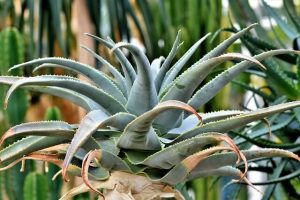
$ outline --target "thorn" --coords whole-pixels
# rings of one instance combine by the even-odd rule
[[[67,169],[63,167],[62,170],[62,175],[63,179],[65,182],[69,182],[71,180],[67,178],[66,171]]]
[[[47,173],[49,172],[49,167],[48,162],[44,162],[44,166],[45,170],[44,168],[46,174]]]
[[[39,69],[39,67],[37,67],[33,69],[32,72],[32,73],[36,73]],[[41,64],[40,66],[42,66]]]
[[[5,100],[4,103],[4,110],[6,110],[8,106],[8,100]]]
[[[245,177],[244,176],[242,180],[245,182],[245,183],[256,191],[263,195],[265,194],[256,187]]]
[[[1,147],[5,139],[3,136],[2,136],[0,140],[0,147]],[[0,162],[1,162],[1,161],[0,160]]]
[[[11,72],[14,68],[16,66],[11,67],[9,70],[8,68],[8,72]]]
[[[25,170],[25,160],[22,160],[21,163],[21,167],[20,172],[24,172]]]
[[[8,131],[3,134],[0,140],[0,146],[2,146],[5,140],[9,137],[15,134],[15,133],[11,127]]]
[[[249,24],[249,28],[253,28],[254,26],[258,26],[260,24],[257,22],[255,23],[254,23],[250,25]]]
[[[271,139],[272,135],[271,125],[267,118],[263,118],[262,120],[267,124],[269,132],[269,136]]]
[[[52,181],[54,181],[59,175],[60,174],[62,173],[62,170],[60,170],[55,174],[54,175],[52,178]]]
[[[63,178],[65,182],[70,182],[70,179],[65,175]]]
[[[127,43],[123,42],[119,42],[115,44],[115,46],[109,51],[112,53],[117,49],[125,46]]]

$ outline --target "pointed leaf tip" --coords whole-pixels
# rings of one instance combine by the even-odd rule
[[[10,128],[8,131],[3,134],[0,140],[0,147],[1,147],[6,138],[14,134],[13,130]]]
[[[248,28],[252,28],[259,25],[259,23],[257,22],[255,23],[254,23],[248,26]]]
[[[256,59],[250,56],[248,56],[238,53],[226,53],[228,54],[224,54],[219,57],[229,57],[227,56],[234,58],[240,59],[247,60],[256,64],[264,70],[266,70],[266,67],[260,62]]]
[[[66,172],[67,174],[67,168],[64,166],[63,165],[62,172],[61,171],[63,179],[65,182],[69,182],[70,181],[67,177]]]
[[[196,166],[205,158],[210,155],[218,151],[229,150],[227,151],[233,150],[232,147],[216,146],[210,148],[209,149],[203,150],[184,159],[181,163],[187,168],[188,172],[189,172],[193,171]]]
[[[168,111],[172,109],[182,110],[193,113],[202,123],[202,117],[198,114],[194,108],[183,102],[174,100],[168,100],[158,104],[152,109],[146,112],[139,116],[127,125],[125,129],[119,139],[118,144],[119,147],[129,149],[152,150],[161,150],[161,144],[158,139],[157,135],[152,126],[152,124],[157,117],[163,113]]]
[[[300,157],[296,154],[293,153],[289,156],[292,156],[290,157],[300,162]]]
[[[129,44],[128,43],[122,42],[118,42],[118,44],[117,42],[113,48],[111,48],[110,52],[112,53],[117,49],[125,46]]]
[[[5,100],[4,103],[4,110],[6,110],[8,106],[8,100]]]
[[[8,69],[7,72],[10,72],[16,68],[16,65],[14,65],[14,66]]]

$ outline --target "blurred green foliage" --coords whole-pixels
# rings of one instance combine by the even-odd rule
[[[23,199],[26,200],[39,200],[43,199],[44,200],[48,199],[49,191],[48,185],[46,177],[36,172],[30,172],[26,177],[24,187],[24,195]]]

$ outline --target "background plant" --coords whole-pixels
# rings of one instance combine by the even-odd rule
[[[252,55],[272,49],[286,48],[287,45],[290,48],[298,49],[299,23],[299,17],[297,13],[298,6],[292,1],[283,1],[283,7],[275,9],[262,0],[257,10],[261,10],[260,14],[250,7],[249,1],[242,0],[240,1],[231,1],[230,4],[235,21],[242,27],[246,24],[252,21],[256,21],[260,22],[263,16],[268,19],[276,22],[275,26],[270,20],[271,27],[271,31],[261,27],[257,27],[255,31],[258,37],[249,35],[245,35],[242,39],[243,44],[245,45]],[[253,83],[254,87],[250,87],[240,82],[235,82],[246,89],[249,90],[263,98],[264,103],[268,105],[289,100],[295,100],[299,99],[299,70],[299,65],[297,56],[277,56],[276,59],[268,59],[263,62],[266,67],[267,65],[267,70],[261,73],[254,69],[248,70],[252,77],[258,77],[262,80],[261,84]],[[293,112],[284,115],[280,115],[273,119],[272,123],[279,124],[284,123],[287,125],[273,131],[275,137],[267,139],[248,138],[256,145],[264,147],[271,142],[295,144],[285,147],[296,153],[300,152],[297,144],[299,141],[299,136],[297,133],[299,130],[299,109],[293,109]],[[298,181],[297,173],[276,186],[283,189],[283,193],[288,193],[290,198],[299,199],[298,185],[294,183]],[[271,198],[272,194],[275,198],[283,194],[275,191],[276,184],[268,186],[265,199]],[[277,176],[280,174],[290,173],[291,166],[284,166],[281,171],[277,171],[273,176]],[[231,29],[231,31],[237,31],[236,27]],[[257,107],[262,106],[258,104]],[[244,12],[240,12],[242,9]]]
[[[0,32],[0,44],[1,48],[0,53],[1,54],[0,59],[0,75],[6,75],[8,70],[11,66],[19,63],[24,62],[24,41],[23,37],[16,28],[7,28]],[[1,134],[11,126],[21,123],[24,120],[27,108],[27,92],[20,90],[16,91],[13,104],[9,107],[7,111],[4,111],[3,106],[0,110],[1,118],[0,125]],[[22,175],[15,175],[19,171],[20,165],[18,165],[5,173],[1,173],[2,179],[2,187],[1,191],[7,191],[4,193],[12,199],[16,199],[21,198],[23,189],[24,179],[28,171],[27,171]],[[0,98],[3,102],[4,98],[4,94],[7,88],[1,87],[1,94]],[[23,74],[21,70],[16,70],[13,74],[17,76],[21,76]],[[28,170],[30,170],[30,165],[28,165]],[[8,141],[13,143],[13,140]],[[18,113],[18,115],[15,114]]]

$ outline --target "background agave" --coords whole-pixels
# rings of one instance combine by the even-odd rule
[[[243,43],[252,55],[268,50],[281,48],[285,48],[287,45],[293,47],[297,50],[299,49],[297,41],[298,41],[299,30],[297,29],[299,26],[299,18],[296,13],[293,1],[284,1],[284,7],[280,10],[276,10],[263,1],[262,0],[261,9],[265,9],[267,17],[276,21],[278,27],[273,27],[273,31],[269,31],[259,27],[256,29],[257,37],[246,34],[242,38]],[[267,101],[273,101],[279,96],[284,95],[293,100],[299,99],[299,95],[300,93],[298,83],[299,85],[298,74],[299,70],[295,71],[291,65],[296,65],[297,56],[293,55],[277,56],[279,60],[273,59],[274,60],[269,59],[263,62],[268,69],[264,73],[260,73],[255,70],[249,72],[257,76],[264,78],[269,84],[270,91],[271,95],[260,93]],[[252,16],[257,22],[259,18],[257,15],[252,9],[250,9],[248,1],[243,0],[239,2],[241,7],[240,9],[245,9],[250,16],[250,12]],[[235,19],[242,27],[247,21],[244,17],[237,12],[233,12]],[[284,15],[286,19],[285,21],[280,15],[279,12],[284,13],[288,13]],[[232,27],[231,31],[237,31],[237,28]],[[232,4],[232,7],[237,6],[237,2]],[[252,88],[251,87],[254,91],[258,91]]]
[[[255,30],[257,37],[246,33],[241,39],[243,44],[249,51],[252,55],[269,50],[290,47],[299,50],[299,16],[297,12],[299,6],[296,1],[282,1],[282,7],[276,7],[272,4],[269,4],[265,1],[261,1],[254,10],[250,1],[244,0],[230,1],[230,5],[233,16],[233,20],[242,27],[253,21],[263,24],[263,20],[270,21],[270,27],[256,27]],[[262,62],[268,69],[264,71],[258,71],[253,68],[248,69],[244,75],[251,76],[251,80],[255,80],[250,85],[240,82],[235,82],[244,89],[249,90],[255,94],[254,99],[263,99],[263,102],[258,101],[257,107],[262,107],[262,102],[264,106],[286,101],[299,100],[300,90],[299,84],[300,80],[299,74],[300,70],[299,56],[295,55],[285,55],[283,56],[278,56],[274,59],[268,59]],[[273,123],[278,125],[284,122],[286,124],[278,130],[274,129],[272,137],[262,139],[255,136],[249,135],[251,142],[262,147],[266,147],[269,145],[281,145],[285,142],[285,148],[299,155],[299,130],[300,112],[299,108],[295,108],[291,112],[275,116],[272,119]],[[288,199],[300,199],[298,179],[300,172],[294,173],[295,170],[291,170],[291,165],[278,159],[275,164],[278,166],[283,162],[281,169],[275,172],[270,173],[273,177],[277,177],[293,173],[293,176],[287,176],[285,179],[281,178],[276,183],[266,186],[266,194],[263,199],[279,198],[288,194]],[[294,163],[292,168],[299,169],[299,164]],[[235,32],[239,28],[233,27],[228,29]],[[245,11],[243,13],[239,12],[241,10]],[[267,181],[264,183],[271,183]]]
[[[85,109],[88,112],[80,124],[70,124],[60,121],[44,121],[20,124],[9,129],[1,138],[1,144],[9,137],[24,137],[18,141],[4,148],[0,153],[1,164],[4,170],[19,162],[31,159],[54,163],[62,168],[62,176],[67,181],[67,173],[82,177],[85,184],[71,190],[61,199],[66,199],[91,189],[107,199],[145,198],[149,199],[169,197],[184,198],[172,187],[195,178],[217,175],[234,177],[250,185],[245,176],[247,169],[247,160],[276,156],[293,158],[299,161],[299,157],[288,151],[277,149],[245,150],[241,151],[225,133],[276,113],[291,109],[300,105],[299,101],[276,105],[250,112],[238,111],[222,111],[210,113],[197,113],[196,110],[214,97],[221,88],[241,72],[254,65],[265,68],[259,61],[275,55],[298,53],[292,50],[273,50],[251,57],[236,53],[223,54],[228,47],[253,27],[252,25],[231,36],[182,73],[180,73],[185,64],[200,45],[209,35],[204,36],[189,49],[175,64],[170,65],[181,44],[179,32],[168,56],[155,59],[151,64],[143,52],[133,44],[121,43],[115,44],[111,39],[104,40],[93,35],[89,35],[97,41],[110,48],[122,65],[122,74],[108,62],[88,48],[83,47],[107,66],[111,73],[112,77],[81,63],[67,59],[54,57],[37,59],[14,66],[11,70],[27,66],[39,65],[34,70],[49,67],[58,67],[75,71],[88,77],[92,83],[84,82],[74,77],[53,75],[44,75],[29,77],[1,76],[0,82],[11,86],[7,93],[4,104],[8,105],[11,94],[20,87],[34,91],[42,92],[65,98]],[[231,60],[243,60],[230,68],[199,88],[203,80],[220,64]],[[137,71],[124,55],[120,48],[126,48],[134,57]],[[239,170],[244,168],[244,173]]]

